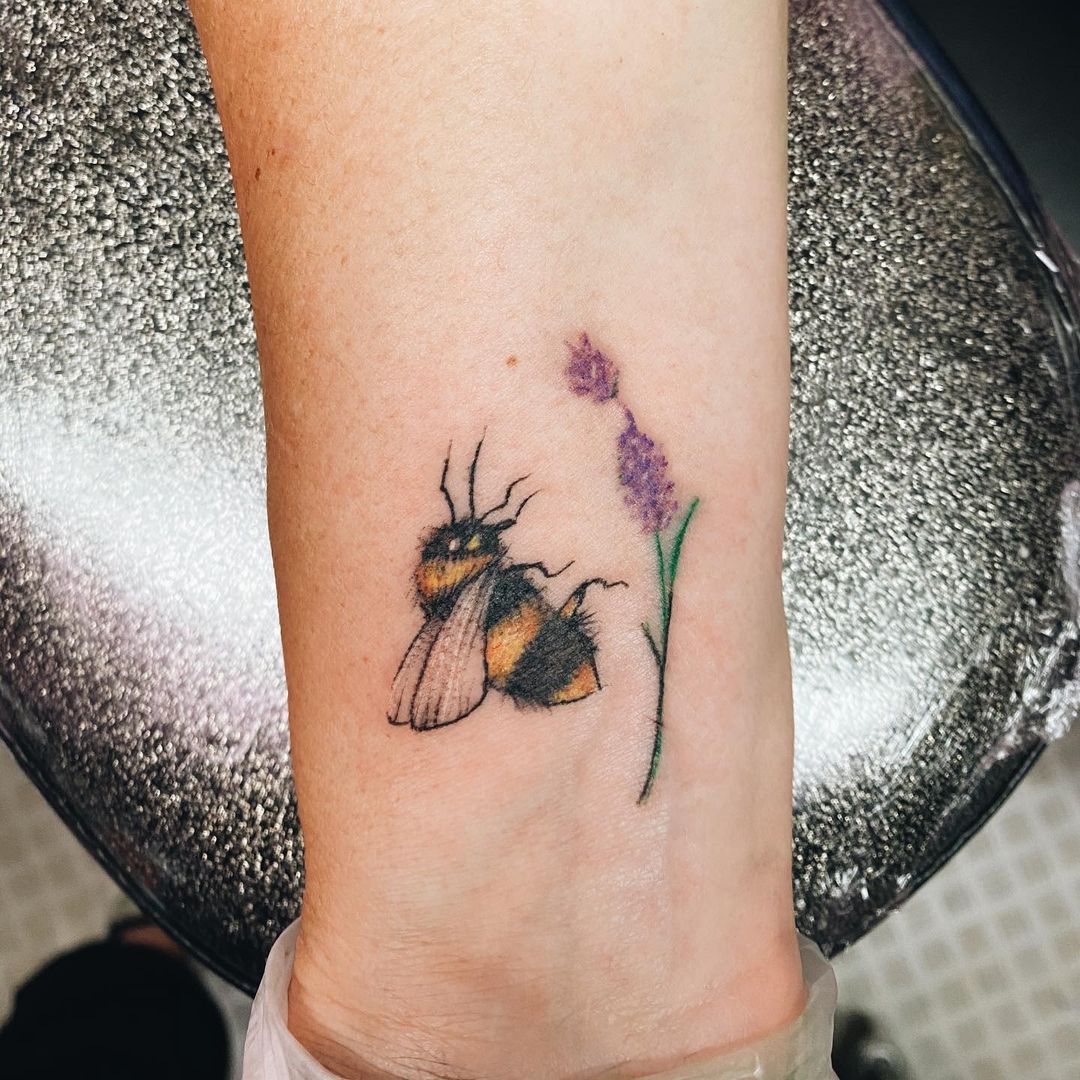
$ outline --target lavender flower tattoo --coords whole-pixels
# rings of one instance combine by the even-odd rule
[[[647,533],[659,533],[667,528],[678,508],[678,504],[674,497],[674,484],[667,475],[668,463],[651,438],[638,429],[632,412],[623,405],[626,426],[618,440],[618,462],[620,483],[627,489],[624,500],[641,524],[642,530]]]
[[[614,363],[598,350],[593,348],[586,333],[582,333],[576,344],[567,344],[570,352],[566,373],[570,388],[578,396],[587,397],[598,403],[603,403],[617,396],[618,382],[618,373]]]
[[[652,536],[656,554],[659,601],[659,610],[656,630],[648,622],[641,625],[658,670],[658,689],[652,752],[648,771],[637,802],[644,803],[652,791],[662,753],[664,720],[663,715],[666,667],[675,578],[687,529],[699,503],[699,498],[692,499],[672,530],[679,508],[666,457],[651,438],[638,428],[634,414],[619,400],[626,423],[617,443],[617,465],[619,482],[625,488],[624,501],[645,534]],[[571,392],[602,405],[618,398],[618,372],[614,363],[591,343],[586,333],[582,333],[576,343],[568,343],[569,357],[565,373]]]

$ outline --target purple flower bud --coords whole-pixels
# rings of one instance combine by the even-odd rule
[[[577,395],[590,398],[597,403],[602,403],[615,397],[617,393],[618,373],[615,364],[591,344],[587,334],[583,332],[575,345],[568,343],[569,357],[566,374],[570,388]]]
[[[659,532],[669,525],[678,507],[674,494],[674,484],[668,475],[668,461],[650,437],[638,429],[633,414],[624,407],[627,424],[618,440],[618,463],[620,483],[627,489],[623,499],[638,518],[644,533]]]

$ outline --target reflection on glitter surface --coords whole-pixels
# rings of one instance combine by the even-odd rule
[[[114,591],[123,603],[169,621],[179,631],[205,638],[205,649],[275,663],[280,650],[263,492],[226,469],[211,446],[190,447],[176,442],[168,431],[117,434],[78,415],[65,422],[49,402],[35,398],[15,404],[0,402],[0,461],[18,461],[20,470],[10,476],[9,496],[34,523],[34,530],[58,554],[76,544],[84,562],[92,565],[102,587]],[[237,576],[236,566],[249,565],[252,571]],[[70,590],[59,588],[57,599]]]

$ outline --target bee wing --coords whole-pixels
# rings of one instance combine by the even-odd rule
[[[483,699],[487,688],[484,620],[496,575],[487,571],[463,588],[448,617],[440,623],[432,641],[411,702],[409,717],[412,726],[420,731],[455,723],[475,709]]]
[[[432,646],[444,624],[442,620],[433,618],[426,621],[414,638],[402,660],[394,679],[391,690],[391,704],[387,714],[391,724],[406,724],[410,722],[410,712],[414,696],[422,675]]]

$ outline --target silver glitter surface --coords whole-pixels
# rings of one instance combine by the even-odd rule
[[[261,403],[247,289],[227,163],[202,61],[185,7],[174,0],[0,0],[0,694],[0,729],[30,773],[108,868],[179,936],[232,980],[251,987],[274,934],[297,911],[303,861],[288,765],[284,686],[265,523]],[[1070,268],[1032,212],[1011,204],[967,131],[869,0],[802,0],[793,7],[791,244],[795,401],[787,578],[797,696],[796,886],[801,925],[831,949],[853,940],[932,871],[1010,788],[1046,737],[1073,713],[1076,640],[1063,560],[1062,523],[1077,522],[1072,318],[1061,271]]]
[[[951,115],[928,76],[876,8],[856,0],[811,0],[794,4],[791,62],[791,283],[794,397],[786,579],[795,673],[797,732],[796,805],[796,890],[801,926],[832,950],[853,941],[929,875],[983,819],[1030,763],[1045,737],[1059,732],[1075,710],[1076,632],[1062,573],[1062,529],[1076,470],[1075,324],[1065,283],[1036,219],[1003,196],[990,163]]]
[[[0,253],[0,671],[7,708],[0,727],[30,772],[113,872],[178,934],[235,980],[250,984],[276,931],[295,914],[302,881],[302,857],[290,779],[283,675],[265,514],[262,416],[253,328],[228,166],[199,46],[183,3],[5,2],[0,13],[2,39]]]

